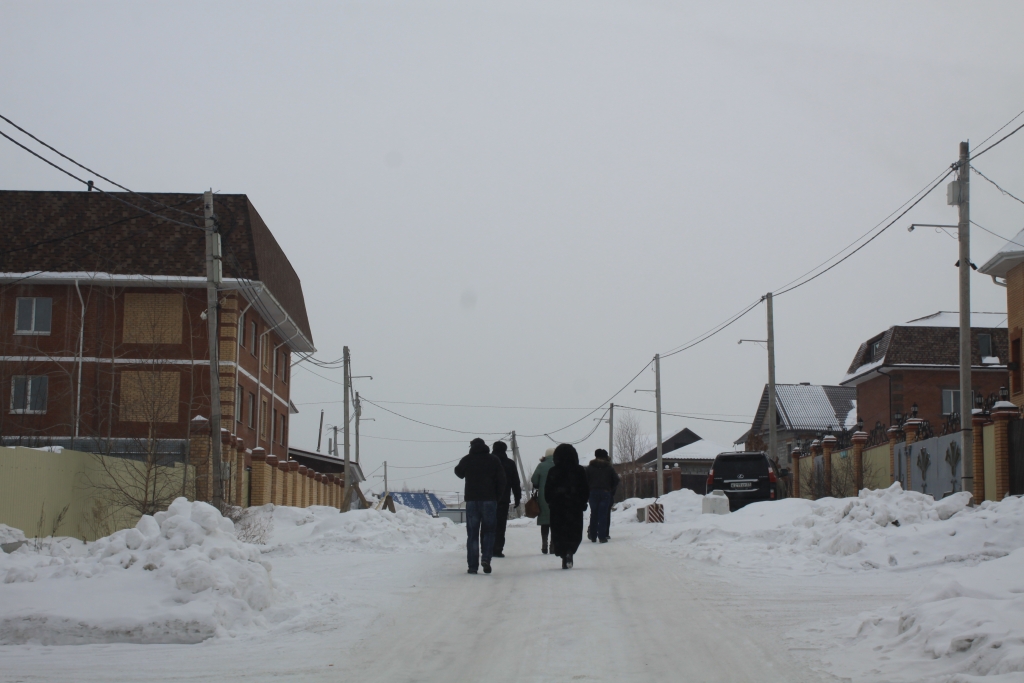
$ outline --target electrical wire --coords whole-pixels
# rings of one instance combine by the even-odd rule
[[[188,216],[193,217],[192,213],[180,210],[173,206],[169,206],[152,198],[133,191],[126,187],[114,181],[83,165],[37,137],[18,125],[8,118],[0,114],[1,119],[24,134],[55,153],[79,167],[115,186],[131,194],[135,195],[160,206],[167,209],[172,209]]]
[[[465,439],[453,440],[430,440],[408,439],[374,436],[373,435],[361,434],[361,438],[369,438],[379,440],[383,440],[403,442],[420,443],[465,443]]]
[[[992,144],[980,151],[971,155],[968,160],[972,161],[976,158],[987,152],[1018,132],[1024,127],[1024,123],[1012,131]]]
[[[1011,124],[1014,121],[1022,115],[1024,115],[1024,109],[1015,116],[989,136],[978,145],[979,147],[985,144],[989,140]]]
[[[387,404],[410,405],[483,409],[527,410],[575,411],[582,410],[590,410],[589,407],[552,407],[518,406],[482,405],[462,404],[433,403],[425,402],[397,401],[389,401],[374,399],[378,403]],[[344,402],[335,400],[336,401],[327,401],[298,403],[294,405],[318,405]]]
[[[462,457],[440,463],[436,463],[431,465],[415,466],[403,466],[391,465],[389,469],[423,469],[439,467],[460,461]]]
[[[741,421],[716,418],[699,417],[691,415],[662,411],[663,416],[670,416],[690,419],[737,424],[749,424],[749,421]],[[628,406],[621,406],[617,404],[616,408],[621,408],[626,410],[643,412],[657,414],[655,410],[637,408]]]
[[[1010,243],[1024,248],[1024,244],[1005,237],[990,230],[979,224],[973,220],[970,220],[970,223],[987,233],[1000,239],[1004,240],[1008,243]]]
[[[1023,205],[1024,201],[1003,188],[994,181],[989,178],[973,165],[973,164],[969,167],[976,172],[980,176],[998,189],[1001,193],[1010,197]]]
[[[711,338],[727,328],[742,318],[759,305],[766,297],[761,298],[709,331],[664,354],[660,355],[662,359],[668,358],[691,348]]]
[[[362,400],[386,412],[406,420],[426,426],[456,433],[475,435],[485,435],[489,436],[496,435],[505,435],[510,432],[483,432],[465,431],[441,426],[417,420],[400,414],[382,406],[364,397],[361,397]]]

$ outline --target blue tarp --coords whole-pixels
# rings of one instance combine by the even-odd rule
[[[390,492],[394,502],[405,506],[421,510],[432,516],[447,506],[433,493],[419,492]]]

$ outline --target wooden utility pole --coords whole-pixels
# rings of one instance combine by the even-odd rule
[[[355,450],[354,452],[356,464],[360,464],[360,441],[359,436],[360,432],[361,406],[359,396],[359,392],[355,392]]]
[[[660,366],[660,354],[656,354],[654,358],[656,379],[656,422],[657,456],[656,464],[657,474],[657,496],[660,498],[664,493],[663,468],[662,457],[663,455],[661,397]]]
[[[221,437],[221,400],[219,358],[219,287],[222,281],[221,237],[217,229],[213,207],[213,191],[206,191],[204,195],[204,212],[206,235],[207,317],[209,344],[210,378],[210,426],[212,481],[211,503],[219,509],[223,506],[223,483]]]
[[[609,440],[608,453],[610,462],[614,462],[613,454],[614,432],[614,403],[611,403],[609,409]]]
[[[959,157],[957,173],[957,180],[953,181],[955,190],[947,194],[947,200],[950,204],[957,203],[959,212],[958,230],[959,252],[959,337],[960,426],[962,437],[962,491],[973,491],[973,460],[970,455],[973,451],[973,439],[972,422],[973,408],[971,376],[972,372],[971,359],[970,236],[970,198],[969,185],[970,167],[969,142],[961,142],[959,146]]]
[[[386,495],[389,491],[388,486],[387,462],[385,459],[384,464],[384,491]]]
[[[345,345],[343,349],[344,375],[344,421],[343,425],[344,445],[344,481],[342,511],[348,511],[350,504],[351,470],[350,463],[350,401],[351,379],[350,359],[349,348]],[[334,437],[337,438],[337,432]]]
[[[524,496],[528,498],[532,491],[532,481],[527,478],[522,460],[519,451],[515,432],[514,429],[511,433],[511,444],[514,458],[517,463],[523,485],[523,489],[525,490]]]
[[[774,335],[773,310],[773,296],[770,291],[766,296],[767,310],[767,336],[768,358],[768,410],[769,432],[769,442],[768,455],[770,460],[777,457],[776,391],[775,370]]]

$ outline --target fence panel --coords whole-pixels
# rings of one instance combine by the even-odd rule
[[[863,460],[864,476],[863,487],[870,489],[888,488],[892,482],[892,475],[890,471],[890,451],[888,443],[864,450],[862,456]]]
[[[984,490],[985,500],[996,501],[996,491],[995,468],[996,464],[995,449],[995,424],[987,424],[983,428],[984,479]]]
[[[1008,424],[1009,458],[1009,495],[1024,495],[1024,420],[1016,419],[1011,419]]]
[[[895,456],[897,477],[905,489],[930,494],[937,500],[948,494],[960,491],[962,487],[963,466],[964,462],[961,434],[955,433],[911,443],[896,443]]]

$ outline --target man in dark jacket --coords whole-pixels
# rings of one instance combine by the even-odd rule
[[[456,476],[465,480],[465,496],[466,504],[468,573],[477,574],[478,561],[486,573],[491,573],[491,561],[494,542],[496,510],[498,500],[506,486],[504,470],[497,458],[491,455],[485,442],[480,437],[471,441],[469,454],[462,458],[454,470]]]
[[[502,493],[497,502],[495,538],[494,542],[493,557],[505,558],[503,553],[510,502],[513,493],[516,507],[520,504],[522,492],[519,477],[515,463],[507,456],[507,445],[501,441],[496,441],[492,447],[492,453],[503,467],[506,483]]]
[[[588,530],[588,538],[593,542],[599,540],[602,544],[608,541],[610,519],[610,511],[614,492],[618,486],[620,478],[610,461],[607,451],[598,448],[595,452],[595,459],[590,462],[586,468],[589,488],[589,503],[591,511],[590,524]]]

